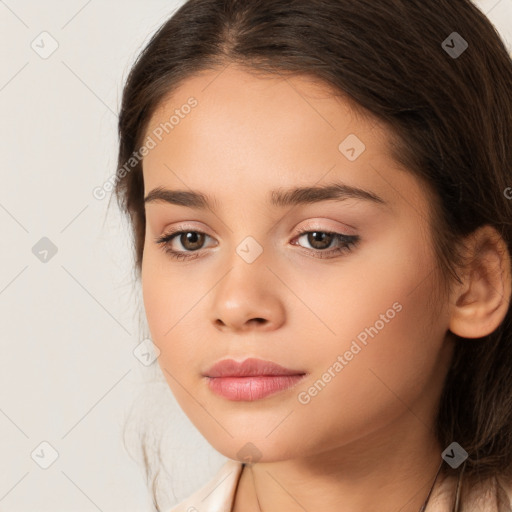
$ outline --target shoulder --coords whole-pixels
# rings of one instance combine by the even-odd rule
[[[512,481],[500,476],[488,478],[470,485],[469,497],[468,499],[472,506],[468,512],[512,512]]]
[[[512,481],[498,477],[498,479],[494,478],[489,478],[482,481],[473,479],[470,481],[463,480],[461,487],[461,499],[463,503],[463,509],[467,512],[512,512]],[[453,476],[442,478],[440,485],[436,485],[428,505],[425,512],[451,512],[456,501],[457,478]],[[497,494],[501,499],[499,506],[496,500]],[[498,481],[502,489],[498,489]]]
[[[242,463],[234,460],[228,459],[216,474],[207,483],[186,499],[182,501],[166,512],[230,512],[233,504],[236,490],[243,467]]]

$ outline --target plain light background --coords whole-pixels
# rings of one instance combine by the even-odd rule
[[[153,510],[137,452],[138,427],[133,425],[127,430],[127,441],[135,448],[131,456],[123,446],[123,429],[133,408],[145,407],[144,419],[167,432],[162,446],[167,472],[161,504],[170,507],[193,492],[217,471],[226,459],[210,447],[178,407],[166,385],[160,382],[157,363],[147,366],[141,356],[139,324],[141,299],[133,285],[131,240],[127,222],[119,215],[114,198],[108,211],[108,198],[96,200],[91,192],[115,173],[117,153],[117,118],[123,82],[135,58],[153,33],[183,2],[159,0],[61,0],[0,0],[1,65],[0,70],[0,151],[1,159],[0,212],[1,250],[0,285],[0,512],[120,511],[124,512]],[[512,53],[512,0],[483,0],[475,2],[494,24]],[[43,58],[53,45],[58,47],[49,57]]]

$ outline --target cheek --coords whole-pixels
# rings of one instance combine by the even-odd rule
[[[197,323],[197,313],[193,310],[199,306],[198,302],[201,296],[196,287],[190,285],[190,279],[183,273],[169,273],[169,267],[161,256],[148,251],[144,256],[141,275],[142,291],[145,313],[153,343],[160,349],[159,363],[162,368],[174,375],[190,373],[196,369],[201,358],[201,340],[198,336]]]
[[[325,433],[327,443],[330,433],[321,424],[320,418],[340,427],[337,431],[345,440],[376,428],[407,410],[405,405],[435,394],[439,384],[439,372],[438,363],[448,322],[444,315],[433,312],[431,304],[436,304],[436,293],[434,285],[434,260],[426,247],[416,244],[402,245],[397,252],[395,242],[380,246],[378,253],[368,252],[349,265],[350,271],[340,273],[340,279],[325,280],[324,294],[310,294],[312,309],[322,312],[321,318],[336,334],[329,333],[319,336],[314,351],[306,347],[302,354],[303,360],[309,361],[313,372],[307,383],[300,388],[305,423],[311,422],[310,429]]]
[[[333,280],[322,295],[316,295],[318,311],[322,311],[322,318],[337,335],[326,336],[325,350],[331,354],[343,354],[352,347],[354,352],[360,349],[349,364],[365,368],[379,368],[390,382],[396,381],[402,374],[407,381],[407,372],[428,371],[429,360],[433,362],[439,350],[445,328],[445,319],[432,310],[432,304],[436,304],[436,293],[434,285],[434,260],[427,247],[412,238],[412,243],[398,245],[399,240],[389,237],[385,244],[378,246],[375,251],[367,251],[359,257],[353,259],[342,279]]]
[[[433,315],[432,304],[436,304],[436,293],[434,287],[434,260],[429,248],[417,237],[404,240],[400,229],[385,235],[336,263],[324,265],[311,264],[289,270],[281,269],[284,282],[293,283],[293,293],[300,299],[290,312],[296,317],[290,320],[290,325],[296,325],[309,330],[301,337],[303,349],[307,352],[312,348],[306,341],[313,341],[326,348],[332,346],[337,350],[343,349],[344,344],[350,346],[350,341],[360,334],[360,339],[372,339],[367,329],[374,325],[378,332],[374,339],[384,339],[386,331],[398,343],[410,344],[428,335],[433,325],[431,321]]]

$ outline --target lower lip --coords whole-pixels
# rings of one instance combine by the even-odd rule
[[[207,377],[209,388],[215,393],[223,397],[233,401],[253,401],[261,399],[278,392],[292,387],[305,377],[303,373],[302,375],[281,375],[242,377]]]

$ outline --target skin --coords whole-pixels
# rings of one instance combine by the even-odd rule
[[[242,472],[233,512],[325,510],[416,512],[424,502],[444,451],[434,436],[433,421],[455,344],[448,330],[473,338],[495,328],[505,316],[510,277],[489,282],[465,280],[448,298],[441,295],[436,285],[437,274],[428,221],[430,202],[426,186],[390,158],[386,127],[357,115],[347,101],[305,78],[256,77],[232,65],[190,77],[161,104],[148,125],[148,135],[193,96],[199,103],[143,160],[145,194],[157,187],[198,190],[217,199],[216,209],[206,211],[160,202],[146,203],[147,224],[142,273],[144,307],[153,341],[160,351],[159,365],[180,406],[209,443],[226,457],[237,460],[244,445],[257,462]],[[253,356],[307,372],[305,379],[295,387],[254,402],[228,400],[210,392],[202,375],[213,363],[229,357],[240,361]],[[335,181],[363,188],[385,199],[385,206],[355,198],[282,208],[271,207],[267,201],[271,189],[323,184]],[[386,324],[308,404],[298,402],[298,393],[308,390],[351,345],[352,341],[397,302],[403,307]],[[183,223],[187,230],[207,233],[197,259],[173,260],[154,240]],[[321,252],[306,235],[297,239],[296,231],[313,221],[315,230],[360,236],[359,243],[349,251],[323,259],[313,256]],[[367,147],[355,161],[349,161],[337,147],[350,134],[355,134]],[[236,253],[237,246],[249,235],[264,249],[250,265]],[[485,260],[509,271],[508,254]],[[182,237],[171,242],[174,250],[186,252]]]

